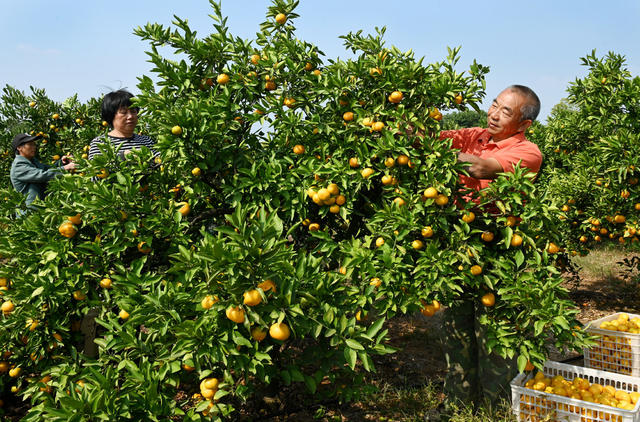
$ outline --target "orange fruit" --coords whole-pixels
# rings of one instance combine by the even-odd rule
[[[130,315],[126,310],[122,309],[119,312],[119,317],[124,320],[128,319]]]
[[[14,378],[18,377],[21,373],[22,369],[20,367],[16,367],[9,370],[9,376],[13,378]]]
[[[346,197],[342,195],[338,195],[336,198],[336,204],[340,206],[342,206],[346,201]]]
[[[378,132],[382,131],[384,129],[385,125],[383,122],[377,121],[379,122],[374,122],[371,126],[371,130]]]
[[[320,228],[320,227],[319,223],[312,223],[310,224],[309,225],[308,230],[312,232],[314,231],[318,231]]]
[[[425,243],[420,240],[414,240],[412,243],[412,248],[416,250],[419,250],[423,248]]]
[[[331,195],[328,189],[324,188],[321,188],[317,193],[318,197],[321,201],[325,201],[330,198]]]
[[[475,276],[480,275],[482,272],[482,267],[479,265],[473,265],[470,269],[471,274]]]
[[[482,232],[481,239],[486,242],[490,242],[494,239],[494,235],[493,233],[489,231]]]
[[[243,323],[245,319],[245,313],[243,309],[238,306],[234,307],[231,306],[227,308],[226,313],[227,318],[236,323]]]
[[[337,184],[333,183],[332,183],[328,185],[326,189],[329,191],[330,195],[334,196],[339,194],[339,188]]]
[[[349,163],[350,167],[355,168],[356,168],[360,165],[359,164],[358,158],[354,157],[353,157],[349,159]]]
[[[191,212],[191,208],[189,204],[186,202],[181,202],[176,204],[181,206],[178,210],[178,211],[182,216],[186,216]]]
[[[482,296],[481,301],[483,305],[487,307],[491,307],[494,306],[495,302],[495,296],[493,293],[489,292]]]
[[[398,164],[399,165],[403,166],[408,164],[409,162],[409,157],[405,155],[399,155],[397,159],[396,160]]]
[[[548,253],[553,254],[557,253],[561,250],[560,249],[557,245],[552,242],[550,242],[548,247],[547,250]]]
[[[383,175],[381,179],[383,185],[390,185],[392,184],[394,180],[392,176],[390,175]]]
[[[73,295],[74,299],[75,299],[79,301],[86,299],[86,294],[83,292],[79,290],[75,290],[77,291],[74,291],[72,295]]]
[[[385,157],[384,163],[385,167],[390,168],[394,167],[395,163],[395,159],[392,157],[387,157],[386,159]]]
[[[330,213],[337,214],[340,212],[340,206],[338,205],[332,205],[329,209]]]
[[[201,304],[202,308],[206,310],[206,309],[210,309],[213,305],[219,301],[219,300],[217,296],[207,295],[202,299]]]
[[[251,335],[253,339],[259,342],[265,339],[267,334],[266,329],[265,331],[262,327],[256,326],[251,329]]]
[[[378,67],[373,67],[375,68],[370,68],[369,72],[370,76],[374,77],[378,76],[382,74],[382,70]]]
[[[183,132],[182,128],[178,125],[172,126],[171,133],[176,136],[180,136]]]
[[[228,83],[230,79],[228,75],[224,73],[222,73],[218,75],[216,79],[216,82],[221,85],[224,85]]]
[[[345,122],[349,122],[353,120],[354,118],[354,113],[349,111],[344,113],[343,114],[343,119]]]
[[[434,232],[431,226],[425,226],[421,231],[422,236],[426,238],[429,238],[433,236]]]
[[[406,202],[403,198],[399,197],[396,197],[393,202],[399,207],[400,207],[406,204]]]
[[[458,105],[462,103],[463,99],[462,95],[458,94],[460,95],[457,95],[454,99],[456,104],[458,104]]]
[[[368,117],[366,117],[362,119],[361,123],[365,126],[370,127],[373,123],[372,119]]]
[[[375,171],[371,168],[367,168],[369,167],[365,168],[361,171],[361,174],[363,178],[367,178],[371,176],[374,172]]]
[[[510,243],[512,247],[516,247],[521,246],[523,242],[523,237],[518,234],[514,234],[512,237],[511,241]]]
[[[64,221],[59,227],[59,233],[63,236],[69,238],[70,238],[74,237],[77,232],[77,230],[73,224],[69,221]]]
[[[276,85],[275,82],[270,80],[265,83],[265,89],[269,91],[275,90],[276,89]]]
[[[82,214],[79,213],[74,216],[68,216],[67,219],[68,220],[73,224],[76,225],[80,225],[82,222]]]
[[[464,214],[463,213],[462,219],[464,222],[469,223],[473,222],[475,219],[475,214],[471,211],[469,211]]]
[[[514,216],[508,216],[506,219],[505,225],[509,227],[513,227],[513,226],[517,225],[518,221],[516,217]]]
[[[152,250],[150,246],[148,246],[146,242],[142,241],[138,243],[137,247],[138,251],[144,254],[149,254],[151,251]]]
[[[403,98],[403,93],[400,91],[393,91],[389,96],[388,98],[389,102],[396,104],[401,102]]]
[[[272,290],[275,294],[276,290],[276,286],[275,284],[272,280],[268,279],[264,281],[260,283],[259,283],[257,287],[261,289],[265,292]]]
[[[434,306],[432,305],[426,305],[421,311],[422,314],[428,317],[429,317],[433,316],[436,312],[436,310]]]
[[[287,340],[290,336],[290,330],[286,323],[280,322],[282,323],[275,323],[270,326],[269,331],[269,335],[273,338],[277,340],[283,341]]]
[[[191,172],[194,177],[199,177],[201,174],[201,169],[198,167],[194,167]]]
[[[375,287],[379,287],[381,284],[382,283],[380,278],[376,277],[375,277],[371,279],[369,284]]]
[[[258,63],[260,59],[260,55],[256,54],[255,54],[250,57],[251,63],[255,65],[258,64]]]
[[[275,20],[278,24],[282,25],[283,24],[287,21],[287,16],[283,13],[278,13],[275,18]]]
[[[243,303],[248,306],[255,306],[261,303],[262,301],[262,296],[261,296],[259,291],[255,289],[251,289],[253,290],[246,291],[243,295]]]
[[[107,289],[111,287],[112,285],[112,280],[109,278],[102,278],[99,283],[100,287]]]
[[[444,206],[448,204],[449,200],[448,196],[447,196],[443,194],[438,194],[435,199],[435,203],[440,206]]]
[[[626,217],[623,215],[617,214],[619,215],[615,215],[614,219],[613,219],[615,223],[616,223],[620,224],[625,222],[626,221]]]
[[[6,315],[10,314],[15,308],[15,305],[10,301],[4,301],[0,307],[0,310]]]
[[[305,147],[302,145],[298,144],[293,147],[293,152],[298,155],[304,154],[305,152]]]
[[[380,247],[384,245],[385,241],[383,237],[378,237],[375,242],[376,247]]]
[[[438,193],[437,189],[436,189],[433,187],[428,187],[424,192],[423,194],[425,197],[430,199],[433,198],[437,197]]]
[[[531,370],[535,369],[534,365],[529,361],[528,360],[525,366],[524,370],[528,372],[533,371]]]

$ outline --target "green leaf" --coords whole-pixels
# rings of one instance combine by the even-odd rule
[[[360,343],[355,340],[351,339],[346,339],[345,342],[347,346],[351,349],[356,350],[364,350],[364,348]]]

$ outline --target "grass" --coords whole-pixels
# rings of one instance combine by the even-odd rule
[[[379,391],[368,395],[355,402],[347,404],[339,408],[331,406],[321,406],[315,409],[313,419],[317,421],[330,422],[334,421],[349,422],[374,421],[412,422],[439,421],[441,412],[443,408],[442,404],[443,396],[441,390],[441,383],[430,381],[419,387],[402,387],[386,383],[380,386]],[[486,407],[475,410],[463,404],[450,407],[448,421],[455,422],[484,422],[488,421],[503,422],[515,422],[515,418],[511,413],[510,404],[506,401],[495,407]]]
[[[601,280],[605,282],[611,282],[617,279],[621,268],[620,262],[627,254],[618,248],[608,247],[604,247],[600,249],[595,249],[585,256],[577,256],[572,259],[575,264],[579,266],[582,276]]]

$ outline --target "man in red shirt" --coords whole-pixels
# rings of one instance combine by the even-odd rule
[[[486,188],[492,179],[496,178],[498,173],[505,172],[512,172],[515,165],[519,162],[521,167],[526,167],[536,174],[539,170],[542,162],[542,155],[537,145],[527,140],[524,135],[525,130],[531,125],[538,115],[540,107],[540,102],[537,96],[530,88],[520,85],[512,85],[504,90],[493,101],[487,113],[487,128],[474,128],[446,131],[441,132],[440,139],[450,138],[454,140],[452,147],[461,150],[458,156],[458,161],[471,163],[467,170],[470,176],[461,175],[461,181],[465,186],[478,190]]]
[[[467,187],[477,190],[485,188],[501,172],[512,172],[517,163],[535,173],[539,171],[543,157],[537,146],[525,138],[524,133],[538,115],[540,107],[539,98],[529,87],[513,85],[504,90],[493,101],[488,111],[486,128],[473,128],[441,132],[441,139],[452,138],[452,147],[460,150],[457,160],[472,164],[466,169],[470,176],[460,175],[461,182]],[[510,397],[510,382],[517,373],[517,366],[514,359],[506,360],[493,353],[488,353],[482,325],[477,320],[484,308],[473,299],[461,299],[454,302],[443,314],[443,324],[447,335],[443,343],[448,369],[443,388],[449,404],[455,400],[477,404],[484,400],[494,403]]]

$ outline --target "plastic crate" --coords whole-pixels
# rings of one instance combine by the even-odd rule
[[[640,334],[616,331],[598,328],[602,322],[616,320],[621,313],[617,313],[590,322],[585,325],[585,331],[593,335],[597,335],[599,338],[596,345],[584,350],[584,361],[585,367],[639,377],[640,375]],[[630,320],[634,318],[640,318],[640,315],[627,313]]]
[[[526,381],[534,377],[535,370],[531,372],[517,375],[511,383],[512,399],[512,411],[519,421],[543,422],[547,421],[586,422],[640,422],[640,400],[635,406],[633,410],[626,410],[601,404],[584,401],[541,391],[534,390],[524,387]],[[610,385],[616,389],[628,392],[640,392],[640,378],[554,362],[548,361],[544,364],[543,373],[549,378],[560,375],[570,382],[577,377],[584,378],[591,384],[596,383],[606,386]]]

